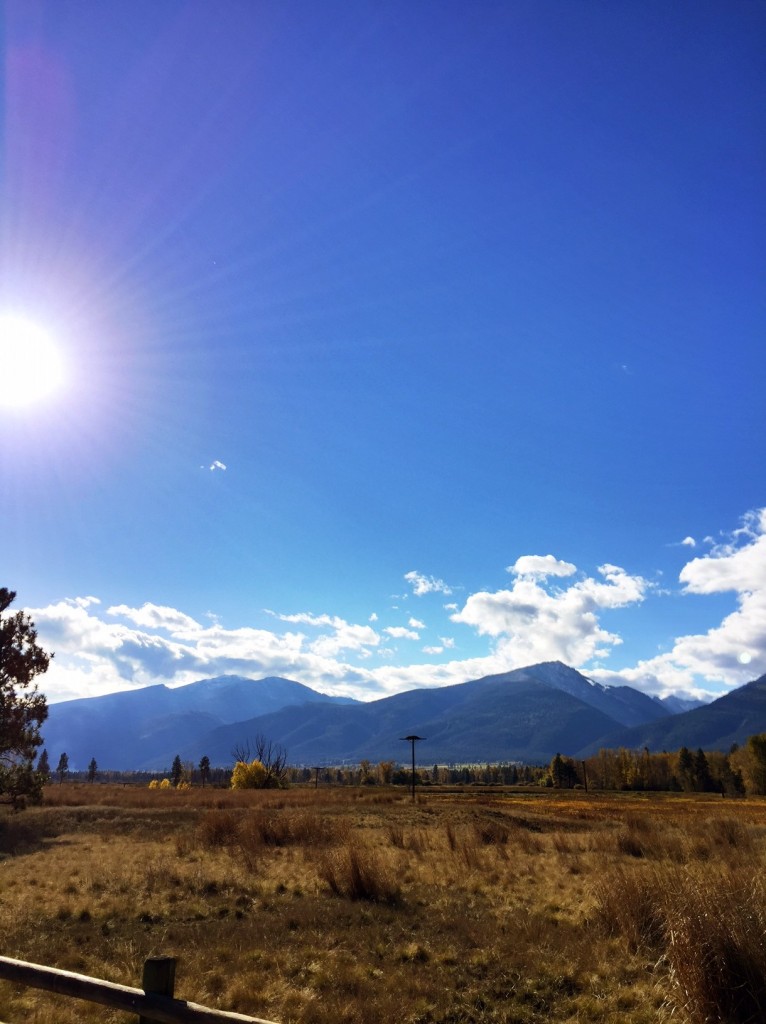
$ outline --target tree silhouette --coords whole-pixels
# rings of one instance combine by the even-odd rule
[[[703,750],[699,747],[694,757],[694,768],[695,790],[702,792],[708,792],[713,790],[714,786],[707,758]]]
[[[695,768],[694,757],[686,746],[682,746],[679,750],[678,755],[678,771],[682,788],[687,791],[695,790]]]
[[[89,763],[87,776],[90,783],[94,783],[97,773],[98,769],[97,762],[94,756]]]
[[[56,771],[60,784],[63,783],[64,778],[69,770],[69,765],[68,756],[64,751],[60,756]]]
[[[36,676],[47,671],[51,656],[37,644],[37,633],[30,617],[21,611],[4,615],[17,594],[3,587],[0,591],[0,794],[8,793],[16,806],[28,799],[40,799],[42,782],[39,773],[33,772],[33,761],[41,741],[39,730],[47,715],[46,699],[33,682]]]
[[[174,759],[172,764],[170,777],[173,786],[177,788],[183,777],[183,765],[179,754],[177,754]]]
[[[204,788],[209,777],[210,773],[210,761],[208,756],[204,755],[200,760],[199,765],[198,765],[203,788]]]
[[[560,753],[556,753],[555,757],[551,760],[550,773],[554,787],[561,788],[564,786],[565,774],[565,768],[564,761]]]
[[[51,772],[47,750],[44,748],[39,756],[37,764],[37,772],[43,783],[49,781],[51,774]]]

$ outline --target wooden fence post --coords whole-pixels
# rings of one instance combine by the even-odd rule
[[[176,959],[172,957],[154,957],[146,960],[144,964],[142,980],[142,987],[145,993],[173,997],[175,976]],[[138,1024],[157,1024],[152,1018],[141,1015]]]

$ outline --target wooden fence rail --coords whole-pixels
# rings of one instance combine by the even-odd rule
[[[260,1018],[208,1008],[173,997],[175,962],[173,958],[153,958],[145,962],[142,989],[125,986],[63,970],[0,956],[0,979],[107,1006],[113,1009],[139,1014],[142,1024],[233,1024],[274,1024]]]

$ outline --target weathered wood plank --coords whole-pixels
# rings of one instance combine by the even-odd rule
[[[174,997],[174,985],[176,962],[175,958],[169,957],[153,957],[146,960],[144,964],[141,986],[145,994],[157,994],[169,997]],[[139,1017],[138,1024],[155,1024],[151,1019],[143,1015]]]
[[[160,1024],[240,1024],[275,1024],[263,1019],[225,1011],[211,1009],[189,1002],[160,995],[146,993],[142,990],[46,966],[34,964],[0,956],[0,979],[95,1003],[126,1012],[138,1014]]]

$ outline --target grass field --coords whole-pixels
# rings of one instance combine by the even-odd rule
[[[294,788],[283,792],[153,791],[128,787],[65,784],[48,786],[44,806],[15,815],[0,810],[0,954],[138,986],[146,956],[177,955],[176,995],[197,1003],[297,1024],[449,1024],[571,1022],[730,1024],[766,1021],[766,799],[731,800],[699,795],[623,795],[557,791],[423,790],[414,804],[400,788]],[[130,1020],[97,1006],[0,982],[0,1019],[11,1024],[66,1024]]]

